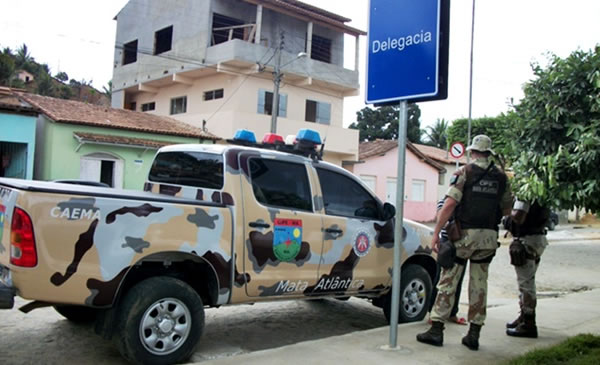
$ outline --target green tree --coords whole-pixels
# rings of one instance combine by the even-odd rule
[[[17,49],[15,56],[15,67],[18,69],[27,69],[29,64],[34,63],[34,59],[29,52],[28,46],[24,43],[23,42],[22,46]],[[27,70],[31,72],[33,70]]]
[[[55,96],[55,89],[52,78],[48,73],[43,73],[37,76],[36,82],[37,86],[36,91],[37,94],[47,96]]]
[[[55,76],[56,79],[62,82],[65,82],[69,80],[68,74],[65,72],[58,72]]]
[[[447,136],[449,124],[445,119],[437,119],[433,126],[429,126],[423,131],[427,138],[426,144],[437,147],[443,149],[448,149],[447,140]]]
[[[12,56],[8,54],[2,53],[0,55],[0,85],[10,85],[10,82],[15,70],[15,64]]]
[[[110,99],[112,95],[112,80],[109,80],[107,86],[103,86],[103,93]]]
[[[357,122],[352,123],[349,128],[359,130],[359,141],[372,141],[378,139],[398,139],[398,134],[399,106],[384,106],[374,109],[366,107],[357,112]],[[414,143],[421,143],[420,117],[421,112],[417,104],[408,104],[408,119],[407,134],[408,140]]]
[[[507,118],[509,124],[504,138],[507,152],[511,154],[515,176],[514,190],[519,198],[529,200],[537,199],[543,204],[563,209],[584,208],[598,213],[600,208],[600,45],[594,49],[586,52],[578,50],[563,59],[551,54],[547,67],[542,67],[538,64],[532,65],[535,78],[524,86],[524,97],[515,108],[514,116]]]

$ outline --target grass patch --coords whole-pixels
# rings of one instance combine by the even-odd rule
[[[506,363],[508,365],[594,365],[600,364],[600,336],[588,334],[582,334],[571,338],[557,345],[544,349],[535,350],[527,353]]]

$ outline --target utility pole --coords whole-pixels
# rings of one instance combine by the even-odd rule
[[[472,13],[471,36],[470,64],[469,90],[469,101],[468,120],[467,143],[468,147],[471,143],[471,135],[472,113],[472,103],[473,81],[473,57],[474,41],[475,19],[475,0],[473,0],[472,5]],[[471,162],[470,161],[470,153],[467,153],[467,163]]]
[[[281,53],[283,49],[284,43],[284,32],[281,30],[279,44],[274,52],[276,52],[275,65],[273,73],[274,90],[273,97],[273,101],[271,115],[271,133],[276,133],[277,127],[277,120],[279,108],[279,93],[280,83],[282,78],[281,69]]]

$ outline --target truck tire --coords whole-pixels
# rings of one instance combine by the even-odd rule
[[[407,265],[402,271],[401,275],[399,315],[398,323],[403,323],[421,321],[425,316],[428,311],[429,303],[431,299],[432,288],[432,284],[430,276],[424,268],[418,265]],[[391,313],[392,292],[391,290],[385,295],[383,309],[386,320],[390,323]]]
[[[98,311],[94,308],[84,306],[72,305],[54,305],[53,307],[57,312],[70,321],[76,323],[89,323],[93,322],[96,318]]]
[[[170,364],[185,361],[190,357],[198,344],[204,327],[204,310],[202,301],[198,294],[187,284],[179,279],[162,276],[147,279],[137,284],[127,292],[118,308],[114,340],[119,351],[128,361],[138,364]]]

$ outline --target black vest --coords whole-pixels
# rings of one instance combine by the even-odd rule
[[[536,202],[530,206],[530,208],[525,220],[522,225],[518,225],[518,230],[519,236],[536,235],[545,234],[545,227],[548,220],[550,216],[550,210],[541,206]]]
[[[470,164],[465,167],[466,176],[466,180],[461,201],[456,210],[457,218],[460,222],[462,229],[476,228],[483,229],[492,229],[497,231],[502,215],[500,204],[502,196],[505,192],[507,179],[505,174],[492,164],[487,170],[480,167],[474,164]]]

